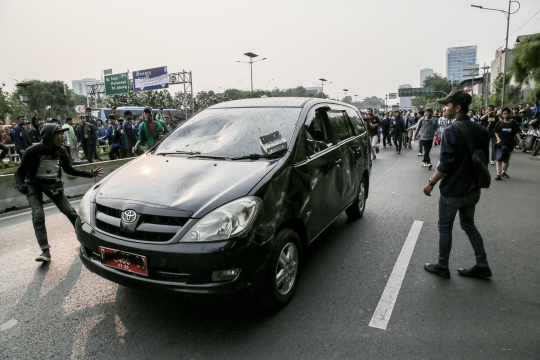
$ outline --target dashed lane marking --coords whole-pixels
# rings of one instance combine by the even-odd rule
[[[369,324],[368,326],[386,330],[389,321],[408,266],[416,243],[420,233],[423,223],[422,221],[414,221],[410,231],[397,260],[391,275],[388,280],[387,284]]]

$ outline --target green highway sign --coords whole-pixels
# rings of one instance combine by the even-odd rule
[[[399,98],[400,97],[423,96],[434,96],[434,88],[432,87],[424,87],[422,88],[404,88],[398,89]]]
[[[122,73],[120,74],[108,75],[104,77],[105,83],[105,94],[108,95],[123,94],[129,92],[129,79],[127,73]]]

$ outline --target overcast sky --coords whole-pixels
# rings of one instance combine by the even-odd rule
[[[0,24],[2,32],[2,50],[0,54],[0,79],[11,92],[16,79],[62,80],[71,87],[71,81],[83,78],[101,78],[101,70],[112,68],[114,74],[168,65],[169,72],[193,71],[193,91],[223,91],[229,88],[250,89],[249,65],[235,62],[248,60],[244,53],[253,52],[268,59],[253,65],[254,89],[313,86],[321,76],[331,81],[324,89],[331,97],[343,96],[342,89],[347,88],[350,95],[383,97],[390,92],[397,92],[398,85],[409,84],[418,88],[421,68],[431,68],[445,76],[445,54],[448,47],[478,45],[478,62],[490,64],[496,49],[505,45],[506,19],[503,13],[472,8],[471,4],[508,10],[508,0],[373,0],[274,0],[270,1],[254,0],[157,0],[149,1],[91,0],[0,0]],[[540,33],[540,13],[519,30],[540,8],[539,0],[521,0],[521,9],[511,17],[509,44],[513,44],[517,35]],[[173,93],[184,89],[177,85],[168,89]]]

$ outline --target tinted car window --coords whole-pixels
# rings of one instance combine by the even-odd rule
[[[329,122],[332,132],[335,143],[338,143],[351,137],[350,128],[348,122],[348,120],[345,115],[344,111],[338,110],[328,111]]]
[[[332,145],[332,142],[327,124],[328,118],[326,113],[329,108],[325,106],[326,107],[320,107],[310,110],[306,119],[304,126],[304,133],[306,141],[307,154],[312,155],[325,149]]]
[[[357,112],[352,109],[347,109],[346,111],[349,118],[350,119],[354,130],[357,136],[365,132],[365,126],[364,122],[359,116]]]
[[[243,156],[253,154],[264,154],[260,142],[260,137],[279,131],[282,137],[287,140],[287,145],[290,146],[292,135],[297,123],[301,108],[231,108],[227,109],[208,109],[195,116],[168,136],[156,149],[156,153],[169,152],[181,152],[192,151],[207,155],[231,157]]]

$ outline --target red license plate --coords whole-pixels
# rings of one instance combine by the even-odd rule
[[[100,253],[100,257],[101,263],[107,266],[142,275],[148,276],[148,269],[146,256],[134,254],[119,250],[99,246]]]

